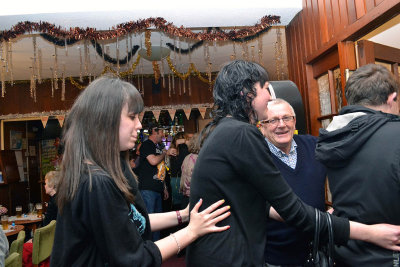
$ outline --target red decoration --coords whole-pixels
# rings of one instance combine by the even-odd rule
[[[156,18],[149,18],[144,20],[132,21],[120,24],[108,31],[100,31],[93,28],[89,28],[83,29],[78,27],[72,28],[69,31],[53,24],[46,22],[29,22],[31,21],[20,22],[14,26],[10,30],[0,31],[0,41],[7,41],[29,32],[29,33],[34,32],[46,33],[54,37],[66,39],[70,39],[81,40],[85,39],[92,40],[106,40],[111,39],[131,33],[142,31],[151,27],[158,29],[172,36],[182,37],[192,39],[210,41],[222,41],[231,40],[248,37],[256,34],[272,24],[280,23],[280,16],[264,16],[261,20],[261,22],[249,27],[236,30],[231,30],[227,32],[220,31],[197,33],[192,32],[191,30],[182,26],[178,27],[160,17]]]

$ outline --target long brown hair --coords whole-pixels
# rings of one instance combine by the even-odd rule
[[[57,201],[60,213],[66,203],[72,201],[77,191],[85,170],[89,172],[89,190],[91,190],[92,184],[92,174],[91,176],[89,165],[93,165],[98,168],[107,173],[124,195],[127,201],[132,203],[134,199],[127,181],[123,173],[121,165],[121,152],[128,167],[128,151],[122,152],[119,151],[119,128],[122,109],[126,103],[128,106],[128,112],[136,114],[140,113],[144,109],[144,104],[140,94],[134,86],[117,78],[107,77],[100,77],[92,82],[79,96],[72,107],[67,117],[63,134],[64,152],[63,158],[61,166],[60,183],[57,189]]]

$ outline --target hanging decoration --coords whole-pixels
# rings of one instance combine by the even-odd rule
[[[141,46],[132,46],[132,34],[145,31],[146,37],[145,43],[147,52],[151,54],[150,27],[174,37],[174,44],[166,43],[169,48],[180,55],[175,55],[173,60],[168,56],[166,60],[172,73],[168,75],[169,97],[172,90],[175,94],[175,77],[178,77],[179,94],[183,88],[183,94],[188,88],[188,94],[191,95],[191,75],[195,75],[203,82],[208,84],[210,91],[215,80],[212,79],[212,65],[209,52],[209,42],[213,42],[215,48],[217,42],[228,40],[232,41],[234,53],[230,58],[236,58],[235,42],[242,42],[245,58],[249,59],[249,54],[244,47],[244,43],[255,38],[259,39],[258,54],[260,62],[262,58],[262,43],[260,34],[269,30],[272,24],[279,23],[279,16],[264,16],[261,21],[253,26],[230,30],[223,30],[217,27],[207,29],[201,32],[193,32],[188,28],[175,26],[162,18],[151,18],[120,24],[111,30],[105,31],[98,31],[92,27],[84,29],[77,27],[66,30],[46,22],[21,22],[14,26],[10,30],[0,31],[0,40],[2,44],[25,33],[34,31],[39,32],[41,37],[55,44],[54,61],[51,83],[52,89],[52,96],[54,96],[54,90],[58,90],[58,80],[61,80],[62,99],[65,100],[65,80],[68,79],[76,88],[83,89],[88,85],[84,85],[84,75],[87,82],[92,80],[89,46],[89,40],[99,56],[109,63],[117,65],[115,70],[109,65],[105,65],[102,73],[111,72],[122,78],[133,79],[133,73],[140,62],[139,54],[134,64],[126,72],[120,72],[120,65],[128,63]],[[79,47],[80,61],[80,70],[79,81],[75,78],[66,76],[65,70],[59,78],[58,69],[57,46],[64,47],[65,55],[69,55],[67,46],[75,44],[84,39],[82,56],[82,46]],[[42,50],[36,47],[36,36],[34,36],[34,53],[31,72],[30,89],[31,97],[36,100],[36,83],[42,83]],[[6,86],[5,76],[8,71],[12,77],[12,51],[11,42],[6,46],[6,60],[2,62],[1,71],[1,93],[4,98]],[[200,73],[191,60],[191,52],[201,46],[205,45],[205,54],[206,68],[205,73]],[[158,61],[152,61],[154,77],[157,84],[160,77],[163,77],[163,87],[166,87],[164,77],[165,71],[162,60],[160,69]],[[99,41],[112,39],[116,37],[116,58],[109,57],[109,45],[106,45],[106,52],[104,52],[104,44],[98,44]],[[176,66],[183,66],[176,63],[177,58],[181,58],[181,54],[189,54],[189,66],[187,72],[179,72]],[[144,78],[152,75],[144,75],[141,65],[138,76],[138,90],[144,93]],[[126,56],[120,59],[119,40],[124,35],[126,46]],[[188,45],[187,49],[182,48],[181,38],[197,40],[196,44]],[[254,46],[252,46],[251,57],[255,60]],[[3,45],[1,45],[0,55],[3,56],[4,52]],[[13,79],[11,78],[9,83],[13,84]],[[162,40],[159,45],[162,46]]]
[[[142,122],[143,121],[144,113],[146,112],[142,111],[144,112],[140,112],[138,116],[139,120]]]
[[[276,28],[276,34],[277,40],[275,44],[275,70],[276,80],[282,80],[284,75],[283,71],[284,65],[283,52],[282,37],[282,33],[280,27]]]
[[[59,123],[61,128],[63,127],[63,124],[65,119],[65,115],[56,115],[56,117]]]
[[[176,111],[176,109],[169,109],[167,110],[170,116],[171,120],[174,120]]]
[[[0,41],[7,41],[17,37],[28,32],[38,32],[48,34],[61,39],[67,38],[65,39],[81,40],[85,39],[92,40],[107,40],[122,36],[132,32],[139,32],[152,27],[162,31],[172,36],[180,37],[197,40],[215,41],[223,41],[244,38],[255,35],[269,27],[270,25],[280,23],[280,17],[278,16],[269,15],[261,18],[261,22],[249,27],[243,28],[238,30],[207,32],[194,32],[189,28],[182,27],[177,27],[172,23],[167,21],[161,17],[128,22],[119,24],[111,30],[105,31],[101,31],[89,27],[85,29],[78,27],[71,28],[70,30],[65,30],[60,27],[48,22],[32,22],[30,21],[20,22],[12,27],[12,29],[0,32]]]
[[[206,112],[207,108],[208,107],[199,107],[198,109],[200,113],[202,118],[204,119],[205,117]]]
[[[2,64],[5,64],[5,61],[2,59],[4,58],[3,53],[3,43],[5,42],[0,42],[0,70],[1,88],[1,96],[4,97],[6,92],[5,74],[5,66]]]
[[[175,105],[157,106],[145,107],[143,111],[137,115],[142,122],[144,115],[144,113],[148,111],[154,112],[154,110],[167,110],[170,115],[173,121],[175,114],[177,110],[194,109],[208,108],[212,108],[214,104],[212,103],[203,103],[201,104],[187,104]],[[63,116],[67,116],[69,111],[67,110],[54,110],[56,111],[42,112],[36,112],[24,114],[16,114],[0,115],[0,120],[22,119],[33,118],[37,118],[41,120],[49,119],[49,117],[54,117],[57,119],[63,118],[58,116]]]
[[[262,52],[263,45],[263,41],[261,37],[259,35],[258,40],[258,62],[262,67],[263,65],[263,50]]]
[[[159,117],[160,117],[161,110],[153,110],[152,112],[157,122],[159,121]]]
[[[41,78],[42,70],[42,50],[40,49],[38,49],[38,57],[37,64],[38,62],[37,71],[37,79],[39,84],[43,83],[42,82],[42,76]]]
[[[40,118],[43,125],[43,128],[46,128],[47,123],[49,118],[49,116],[41,116]]]
[[[10,41],[9,40],[8,45],[7,56],[8,70],[10,74],[10,83],[12,87],[14,83],[13,72],[13,68],[12,51],[12,42]]]
[[[191,109],[192,108],[185,108],[183,109],[187,119],[189,120],[190,119]]]

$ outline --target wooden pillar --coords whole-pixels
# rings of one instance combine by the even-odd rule
[[[346,100],[344,91],[346,83],[346,69],[351,70],[356,70],[357,66],[356,60],[355,47],[354,42],[350,41],[344,41],[338,43],[339,65],[340,67],[342,91],[343,100],[342,104],[343,106],[347,105],[347,100]]]
[[[369,64],[374,64],[375,62],[375,58],[374,43],[370,41],[366,40],[363,40],[358,42],[358,55],[359,65],[360,67]]]

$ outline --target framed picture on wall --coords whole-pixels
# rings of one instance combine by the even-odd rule
[[[22,136],[22,132],[18,131],[15,131],[11,130],[10,133],[10,149],[13,150],[21,150],[22,148],[22,142],[23,144]]]

